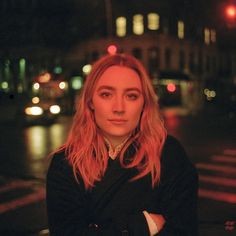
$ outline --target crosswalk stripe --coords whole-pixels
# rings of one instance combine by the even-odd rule
[[[236,163],[236,157],[232,156],[218,155],[213,155],[211,158],[212,161],[220,162],[231,163],[233,164]]]
[[[207,187],[205,188],[199,187],[199,197],[206,198],[217,201],[228,202],[226,203],[236,204],[236,165],[235,167],[236,161],[236,149],[225,149],[222,155],[214,155],[210,157],[210,163],[202,162],[196,164],[196,167],[200,170],[207,170],[209,174],[199,174],[199,181],[202,183],[206,183],[208,187],[213,186],[214,190]],[[226,174],[231,177],[218,176],[217,173]],[[226,187],[230,187],[230,191],[234,191],[229,193],[229,188]],[[218,187],[218,190],[214,189]],[[226,188],[222,190],[222,187]]]
[[[235,189],[236,185],[236,179],[231,178],[227,178],[215,176],[205,175],[199,175],[199,180],[202,182],[210,183],[215,185],[219,185],[229,187],[234,187]]]
[[[234,156],[235,155],[236,157],[236,149],[225,149],[223,152],[223,154],[228,155],[233,155]]]
[[[221,201],[229,203],[231,203],[235,204],[236,202],[236,194],[223,192],[221,191],[209,190],[201,188],[200,188],[198,192],[199,197],[206,198],[214,200]]]
[[[32,184],[34,183],[30,182],[23,181],[17,180],[13,181],[9,181],[11,182],[5,184],[1,186],[0,187],[0,193],[3,193],[14,189],[25,188],[31,187],[34,185]]]
[[[14,210],[20,207],[21,207],[37,202],[41,201],[45,199],[45,188],[43,188],[41,187],[34,192],[30,194],[28,194],[23,197],[18,198],[10,201],[6,202],[0,204],[0,214],[2,214],[8,211]]]
[[[203,169],[208,170],[221,172],[231,174],[236,174],[236,167],[228,166],[214,164],[204,163],[197,163],[196,166],[199,169]]]

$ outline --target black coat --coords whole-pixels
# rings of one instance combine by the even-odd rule
[[[108,167],[104,177],[91,191],[85,191],[83,183],[79,184],[75,181],[72,170],[67,161],[63,152],[54,155],[49,168],[47,178],[47,203],[49,226],[51,236],[91,236],[95,235],[108,236],[128,235],[131,236],[149,236],[149,231],[146,220],[142,212],[144,210],[150,213],[156,213],[161,214],[166,218],[166,223],[163,228],[157,235],[164,236],[198,236],[197,205],[198,175],[195,168],[188,159],[184,150],[177,140],[172,137],[168,136],[165,143],[161,159],[161,178],[158,186],[152,189],[150,174],[144,177],[130,183],[129,179],[137,174],[136,169],[125,169],[120,167],[119,160],[109,160]],[[131,145],[125,155],[133,154],[134,150]]]

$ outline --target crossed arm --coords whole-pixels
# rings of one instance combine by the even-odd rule
[[[175,175],[163,182],[162,193],[163,197],[159,199],[161,207],[156,213],[149,209],[145,209],[151,219],[151,221],[144,212],[126,216],[114,216],[115,218],[100,225],[92,224],[95,222],[90,222],[87,210],[88,208],[86,195],[81,194],[81,189],[73,179],[72,174],[69,174],[68,170],[56,161],[52,161],[47,178],[47,202],[49,225],[50,232],[52,236],[88,236],[99,235],[106,236],[111,235],[115,236],[124,234],[130,232],[128,235],[141,236],[153,235],[164,236],[197,236],[196,199],[197,189],[197,174],[190,168]]]

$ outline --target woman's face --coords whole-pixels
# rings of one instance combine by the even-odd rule
[[[94,111],[95,121],[97,125],[101,130],[106,138],[115,146],[119,144],[130,135],[132,131],[136,128],[139,122],[141,113],[143,108],[144,102],[143,92],[139,75],[132,69],[122,66],[112,66],[107,68],[101,76],[96,84],[94,94],[93,94],[91,107]]]

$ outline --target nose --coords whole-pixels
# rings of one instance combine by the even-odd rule
[[[114,100],[113,107],[113,112],[120,113],[124,113],[125,111],[125,103],[124,98],[120,97],[116,97]]]

